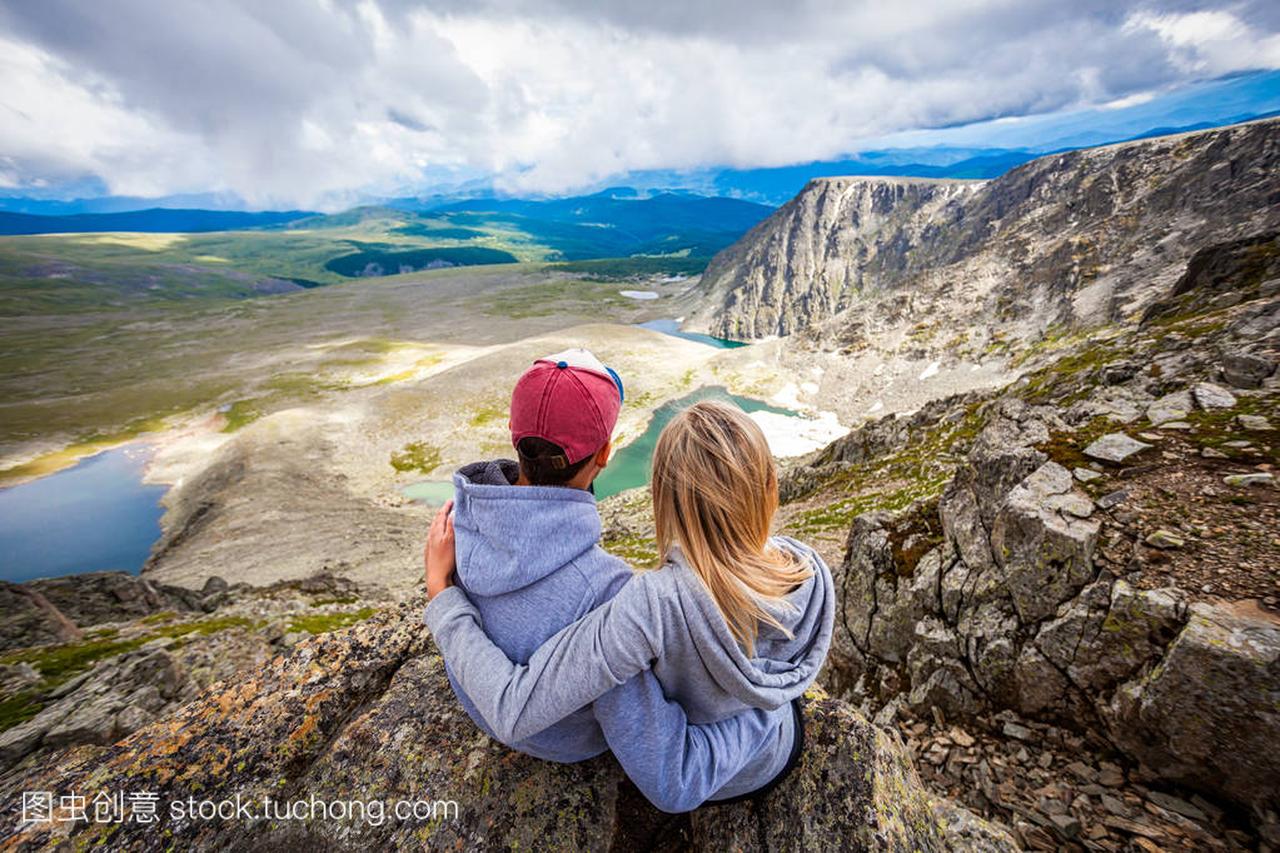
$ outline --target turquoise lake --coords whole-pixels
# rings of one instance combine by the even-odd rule
[[[597,478],[594,485],[597,498],[602,499],[629,489],[649,484],[652,455],[660,432],[679,411],[699,401],[713,399],[733,403],[746,412],[766,411],[796,417],[796,412],[770,405],[762,401],[731,394],[723,387],[709,386],[677,399],[669,401],[656,410],[643,434],[614,453],[606,469]]]
[[[700,333],[681,331],[678,321],[671,319],[660,319],[638,324],[640,328],[645,328],[672,336],[705,344],[713,347],[726,349],[747,346],[745,342],[715,337]]]
[[[140,571],[161,531],[160,520],[164,510],[159,504],[168,486],[143,484],[142,475],[150,451],[141,445],[126,445],[80,460],[75,466],[33,481],[0,490],[0,579],[16,582],[37,578],[104,570]]]

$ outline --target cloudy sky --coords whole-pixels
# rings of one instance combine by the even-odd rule
[[[0,0],[0,190],[11,193],[96,183],[112,194],[149,196],[207,192],[233,193],[255,207],[334,208],[360,198],[484,175],[509,192],[563,194],[631,170],[772,166],[838,157],[887,138],[928,143],[931,129],[1028,115],[1136,105],[1227,74],[1280,67],[1280,5],[1272,0],[1126,3],[1120,0],[923,0],[908,2],[787,0],[541,0],[443,0],[439,2],[311,0]]]

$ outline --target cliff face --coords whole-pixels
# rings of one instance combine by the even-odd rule
[[[747,338],[791,334],[815,321],[845,310],[860,292],[890,285],[921,269],[916,253],[962,216],[963,202],[982,187],[982,182],[940,181],[887,178],[836,178],[813,179],[799,195],[733,245],[715,257],[703,277],[717,311],[711,323],[714,334],[728,337]]]
[[[1280,225],[1280,121],[1272,120],[1214,130],[1052,155],[1025,164],[990,182],[948,182],[876,178],[816,179],[786,205],[713,260],[702,279],[707,306],[695,320],[717,335],[746,339],[791,334],[838,317],[824,337],[856,337],[856,327],[877,316],[892,320],[901,307],[892,297],[906,293],[919,303],[941,303],[956,320],[987,323],[1035,320],[1039,331],[1050,323],[1097,324],[1131,315],[1168,287],[1196,248]]]

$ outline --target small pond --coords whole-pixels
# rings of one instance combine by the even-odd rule
[[[128,444],[82,459],[74,466],[36,480],[0,490],[0,579],[17,582],[38,578],[103,570],[139,572],[161,534],[160,519],[164,511],[159,502],[169,487],[144,483],[141,478],[151,450],[144,445]]]

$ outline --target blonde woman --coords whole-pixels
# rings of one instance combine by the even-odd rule
[[[815,551],[792,539],[769,534],[778,503],[777,469],[759,426],[734,406],[702,401],[679,413],[662,432],[654,452],[652,490],[658,546],[666,558],[659,570],[637,573],[612,599],[551,637],[522,665],[515,664],[486,636],[477,611],[452,580],[455,562],[452,525],[446,507],[435,520],[427,550],[428,606],[424,617],[455,679],[499,740],[511,745],[531,736],[585,706],[638,673],[651,669],[666,696],[681,704],[691,724],[715,723],[750,709],[768,710],[771,730],[736,775],[711,796],[713,802],[758,795],[779,782],[799,758],[803,741],[798,699],[814,680],[831,645],[835,600],[831,573]]]

